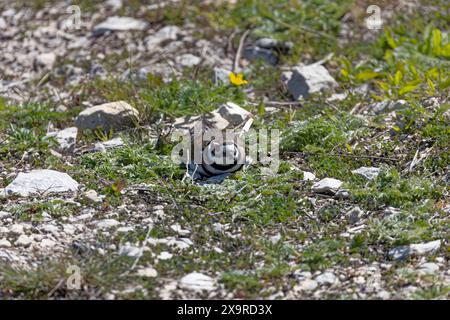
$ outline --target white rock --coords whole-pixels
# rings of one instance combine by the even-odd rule
[[[157,272],[154,268],[148,267],[147,268],[139,269],[137,272],[137,274],[138,276],[152,278],[157,277],[158,273]]]
[[[160,260],[168,260],[172,258],[173,256],[172,254],[166,251],[164,251],[160,253],[157,258]]]
[[[343,184],[342,181],[332,178],[325,178],[315,183],[312,187],[312,191],[316,193],[328,193],[335,194],[336,192],[341,186]]]
[[[76,230],[76,227],[74,225],[70,224],[64,224],[63,226],[63,230],[65,234],[71,235],[75,234]]]
[[[11,217],[11,213],[4,211],[0,211],[0,221]]]
[[[132,231],[135,229],[132,227],[127,227],[123,226],[125,227],[119,227],[116,231],[119,233],[127,233]]]
[[[190,239],[186,238],[180,238],[179,240],[177,239],[170,239],[165,243],[169,246],[173,246],[181,250],[185,250],[186,249],[193,245],[193,243]]]
[[[420,256],[433,253],[439,249],[441,245],[441,240],[434,240],[436,241],[426,242],[428,243],[411,244],[410,247],[412,253]]]
[[[56,242],[50,239],[44,239],[40,242],[40,246],[45,247],[54,247],[56,246]]]
[[[248,120],[252,115],[251,113],[236,104],[231,102],[227,102],[220,107],[207,114],[203,117],[208,123],[210,127],[214,129],[221,130],[228,128],[233,128],[240,125],[244,122]],[[175,120],[174,126],[176,130],[185,133],[189,133],[189,130],[193,128],[197,125],[201,124],[202,118],[201,116],[189,116],[187,117],[182,117]]]
[[[337,101],[341,101],[347,98],[348,94],[346,93],[336,93],[334,94],[333,94],[325,100],[329,102]]]
[[[186,235],[190,234],[190,231],[188,230],[182,229],[182,227],[178,224],[173,224],[175,225],[171,225],[170,228],[175,232],[180,235]]]
[[[411,244],[408,246],[401,246],[394,248],[389,251],[389,255],[392,259],[397,260],[402,260],[407,259],[410,255],[414,255],[421,256],[431,254],[438,250],[441,245],[441,240],[434,240],[436,241],[426,242],[428,243]]]
[[[112,16],[114,17],[109,17],[103,22],[95,26],[94,31],[94,36],[98,36],[108,31],[122,31],[139,30],[143,30],[148,27],[148,23],[144,21],[135,19],[130,17],[126,17]]]
[[[76,191],[78,188],[78,183],[67,174],[52,170],[34,170],[28,173],[19,173],[15,180],[9,185],[4,190],[6,194],[17,194],[25,197],[32,194],[53,193],[59,193],[72,191]]]
[[[316,180],[316,176],[312,173],[311,172],[303,171],[303,180],[306,181],[312,181]]]
[[[310,94],[335,87],[337,84],[333,77],[329,73],[326,68],[321,65],[317,64],[312,64],[312,65],[296,67],[292,69],[292,75],[288,83],[288,90],[295,100],[297,100],[301,97],[308,98]]]
[[[134,108],[124,101],[117,101],[115,102],[107,103],[88,108],[81,112],[75,120],[75,124],[80,130],[84,130],[88,129],[93,130],[100,128],[108,132],[112,129],[117,130],[131,127],[135,125],[139,116],[139,112]]]
[[[216,289],[216,281],[212,278],[208,276],[201,273],[193,272],[192,272],[181,279],[179,283],[179,287],[183,289],[191,290],[196,291],[211,291]]]
[[[430,263],[424,263],[419,266],[418,271],[419,274],[428,275],[434,274],[438,272],[439,270],[440,269],[438,264],[429,262]]]
[[[220,130],[231,127],[235,127],[241,124],[251,117],[251,113],[236,104],[231,102],[227,102],[219,108],[211,112],[209,117],[207,117],[214,127]]]
[[[57,151],[64,152],[73,152],[74,149],[76,144],[76,140],[78,132],[78,128],[76,127],[70,127],[63,130],[57,132],[53,132],[46,135],[55,138],[59,146]]]
[[[318,284],[323,285],[331,285],[337,282],[338,280],[336,276],[331,272],[324,272],[315,278],[315,280]]]
[[[73,222],[79,222],[92,219],[93,215],[92,213],[85,213],[80,215],[72,217],[69,218],[69,222],[75,223]]]
[[[13,234],[20,235],[24,234],[24,227],[22,225],[18,224],[14,224],[9,227],[9,232]]]
[[[214,79],[214,83],[217,84],[229,84],[230,82],[229,76],[231,72],[232,71],[223,68],[215,67],[214,70],[214,75],[215,75]]]
[[[315,290],[318,286],[318,285],[317,281],[310,279],[303,279],[299,284],[294,287],[294,291],[311,291]]]
[[[125,245],[120,247],[119,252],[120,255],[125,255],[134,258],[136,258],[140,256],[142,252],[141,248],[139,247],[134,246],[130,245]]]
[[[39,229],[42,231],[48,233],[56,233],[60,230],[59,229],[57,226],[49,224],[45,225],[44,225]]]
[[[383,300],[385,300],[390,299],[391,295],[388,291],[384,290],[377,292],[377,297]]]
[[[357,169],[352,171],[350,171],[354,174],[356,174],[361,176],[369,180],[375,180],[379,174],[380,170],[380,168],[372,167],[361,167]]]
[[[148,36],[144,41],[146,45],[148,50],[154,50],[154,47],[159,45],[164,42],[174,40],[176,40],[178,35],[181,31],[179,27],[175,26],[165,26],[159,30],[153,35]]]
[[[17,246],[21,246],[25,247],[29,246],[32,242],[32,239],[26,235],[22,235],[15,241],[15,245]]]
[[[202,59],[194,55],[188,53],[176,57],[175,60],[175,62],[183,67],[191,67],[195,66],[199,64],[201,60]]]
[[[116,226],[120,224],[120,222],[116,220],[112,219],[102,219],[104,220],[100,220],[93,223],[97,228],[104,229],[108,229]]]
[[[102,202],[102,199],[100,198],[95,190],[89,190],[84,193],[84,197],[89,200],[96,203]]]
[[[53,66],[56,60],[56,56],[55,53],[51,52],[47,53],[43,53],[37,56],[35,60],[35,65],[39,67],[43,67],[47,69],[51,69]]]
[[[390,112],[402,109],[408,106],[408,105],[407,101],[403,100],[391,101],[393,100],[383,100],[385,101],[378,102],[370,106],[370,111],[376,114],[380,114],[384,112]]]
[[[269,237],[270,242],[275,245],[276,244],[281,240],[281,236],[280,234],[276,234],[276,235]]]
[[[11,244],[7,239],[3,238],[4,239],[0,239],[0,248],[7,248],[11,247]]]
[[[94,147],[94,150],[92,151],[104,152],[108,149],[115,148],[119,147],[124,146],[124,142],[121,137],[117,137],[110,140],[102,142],[97,142]]]
[[[357,223],[363,215],[365,213],[358,207],[354,207],[346,214],[347,220],[352,224]]]

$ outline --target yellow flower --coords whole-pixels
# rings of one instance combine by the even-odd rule
[[[242,73],[236,74],[232,72],[229,75],[230,82],[235,85],[238,86],[249,83],[248,82],[248,81],[243,79],[243,75],[244,76]]]

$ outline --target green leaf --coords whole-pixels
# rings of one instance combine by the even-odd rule
[[[430,89],[429,92],[430,90],[430,94],[434,94],[436,90],[434,83],[429,79],[427,79],[427,82]]]
[[[416,83],[419,81],[413,81],[405,84],[399,91],[399,95],[403,95],[405,94],[413,91],[418,87],[420,83]]]
[[[377,77],[380,76],[380,73],[370,70],[366,70],[357,74],[355,77],[358,81],[366,81]]]
[[[403,78],[403,73],[399,70],[397,70],[397,71],[394,78],[394,84],[398,86]]]
[[[447,78],[447,79],[440,83],[439,88],[443,90],[448,88],[449,86],[450,88],[450,77]]]
[[[445,46],[441,47],[441,54],[440,52],[441,56],[442,56],[446,58],[450,58],[450,43],[446,44]]]
[[[426,76],[427,78],[436,79],[439,77],[439,73],[440,73],[438,68],[437,67],[433,67],[435,68],[432,68],[426,72]]]
[[[385,35],[386,40],[388,45],[393,49],[395,49],[397,46],[397,44],[392,35],[390,30],[386,30]]]
[[[352,153],[353,151],[352,147],[347,143],[345,144],[347,149],[349,153]]]
[[[384,91],[389,91],[389,87],[390,88],[388,83],[381,81],[377,81],[376,84]]]
[[[434,55],[439,56],[441,52],[441,33],[439,29],[434,29],[432,32],[432,51]]]
[[[346,69],[341,69],[340,71],[342,75],[345,79],[348,79],[349,77],[349,71]]]

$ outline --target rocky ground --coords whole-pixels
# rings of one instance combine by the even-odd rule
[[[449,250],[450,180],[450,68],[449,4],[445,1],[379,1],[382,26],[365,12],[371,1],[119,1],[34,1],[0,2],[0,298],[103,299],[141,298],[374,299],[448,299],[450,290]],[[215,127],[241,127],[251,117],[255,129],[281,129],[279,169],[275,175],[264,175],[264,166],[255,162],[221,180],[195,181],[186,175],[186,168],[173,162],[169,156],[175,144],[169,137],[174,128],[188,127],[203,114],[215,120]]]

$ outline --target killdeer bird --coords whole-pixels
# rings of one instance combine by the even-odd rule
[[[191,130],[191,141],[190,158],[187,165],[189,176],[195,180],[205,179],[216,176],[225,176],[243,168],[247,161],[244,142],[242,135],[249,130],[254,120],[250,118],[246,121],[241,129],[234,129],[233,132],[222,130],[218,130],[213,127],[209,126],[207,122],[203,122]],[[208,137],[213,137],[213,139],[208,139]],[[201,124],[202,128],[199,127]]]

